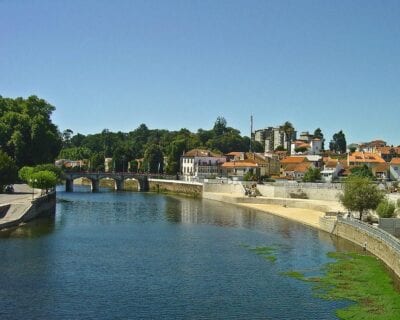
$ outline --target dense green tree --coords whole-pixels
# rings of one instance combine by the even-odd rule
[[[159,145],[153,144],[149,144],[151,145],[148,145],[145,151],[144,158],[144,171],[146,171],[152,173],[163,173],[163,168],[164,158],[163,153]]]
[[[227,122],[225,118],[220,116],[219,116],[216,121],[214,125],[213,130],[216,135],[221,135],[225,133],[227,128]]]
[[[375,180],[375,178],[371,170],[368,166],[364,164],[365,165],[359,166],[357,166],[350,169],[350,176],[356,176],[370,178],[371,180]]]
[[[62,170],[58,167],[52,164],[42,164],[34,167],[26,166],[22,167],[18,172],[18,175],[21,180],[31,185],[31,181],[36,173],[41,172],[50,172],[54,174],[56,178],[56,182],[58,183],[62,181],[64,179],[64,175]]]
[[[273,151],[285,151],[287,150],[283,147],[285,146],[279,146]]]
[[[296,153],[303,153],[307,151],[309,149],[306,147],[296,147],[295,150]]]
[[[52,122],[50,117],[55,108],[44,100],[34,96],[28,97],[27,99],[19,98],[13,99],[0,97],[0,104],[1,108],[0,115],[0,144],[3,150],[16,161],[17,166],[30,165],[49,162],[53,162],[61,148],[61,136],[57,128]]]
[[[47,194],[49,188],[54,188],[56,185],[58,180],[56,174],[53,172],[49,171],[45,170],[47,171],[42,171],[34,172],[31,176],[29,181],[29,185],[34,188],[36,188],[45,189]]]
[[[103,171],[104,169],[104,161],[105,161],[103,153],[93,153],[91,157],[90,156],[89,170],[92,171]]]
[[[167,174],[175,174],[179,172],[180,168],[180,157],[182,156],[186,149],[186,143],[185,139],[181,139],[177,140],[174,140],[167,149],[168,163],[166,170]]]
[[[66,148],[71,147],[71,140],[73,133],[74,132],[70,129],[67,129],[62,132],[62,138],[63,148]]]
[[[279,128],[285,133],[287,144],[286,149],[288,152],[289,157],[291,154],[291,147],[292,137],[295,130],[291,122],[287,121]]]
[[[322,150],[324,150],[324,140],[325,142],[324,136],[321,129],[319,128],[318,128],[314,131],[313,138],[317,138],[321,140],[322,142]]]
[[[15,162],[6,153],[1,150],[0,151],[0,193],[2,193],[4,188],[7,184],[11,184],[15,182],[17,178],[17,168]]]
[[[375,210],[380,202],[383,200],[384,196],[382,192],[378,188],[369,178],[357,176],[349,176],[346,180],[344,186],[343,192],[341,196],[340,195],[340,200],[344,207],[351,211],[359,211],[359,219],[361,220],[364,213],[368,210]]]
[[[334,134],[332,139],[329,145],[330,150],[334,152],[343,154],[346,153],[347,144],[346,141],[345,135],[341,129],[339,132]]]
[[[304,178],[303,176],[303,181],[306,182],[313,182],[320,181],[321,179],[321,172],[319,168],[315,168],[311,167],[305,172]]]
[[[31,176],[34,172],[34,168],[30,166],[23,166],[18,172],[18,176],[20,179],[20,180],[25,182],[28,183],[31,177]]]
[[[59,159],[78,160],[90,159],[92,155],[92,151],[89,148],[85,147],[72,147],[68,148],[63,148],[58,156]]]

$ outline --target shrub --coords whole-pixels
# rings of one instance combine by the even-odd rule
[[[394,217],[394,213],[396,208],[395,204],[387,199],[383,199],[379,204],[376,210],[377,214],[382,218],[390,218]]]

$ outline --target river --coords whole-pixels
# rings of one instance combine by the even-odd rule
[[[58,200],[55,217],[35,221],[13,231],[0,233],[0,319],[238,319],[336,319],[335,310],[347,304],[343,301],[325,301],[314,297],[310,284],[282,275],[285,271],[300,270],[310,274],[318,274],[322,265],[330,261],[326,256],[327,252],[347,249],[350,244],[345,241],[338,242],[325,233],[275,216],[217,202],[147,193],[123,192],[105,192],[95,193],[81,192],[67,193],[60,191],[57,195]],[[259,246],[273,247],[276,261],[266,259],[250,249]]]

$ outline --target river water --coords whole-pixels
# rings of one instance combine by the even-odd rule
[[[268,214],[216,202],[146,193],[114,192],[89,193],[81,192],[68,193],[59,192],[55,217],[37,220],[11,232],[3,232],[0,236],[0,319],[238,319],[336,319],[334,310],[347,304],[343,301],[325,301],[314,297],[310,284],[280,274],[285,271],[302,270],[309,274],[318,274],[322,265],[330,261],[326,255],[327,251],[348,250],[346,241],[339,243],[327,234]],[[258,246],[274,247],[276,260],[270,261],[250,250]]]

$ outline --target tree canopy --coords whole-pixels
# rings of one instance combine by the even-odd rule
[[[17,168],[14,161],[6,153],[1,150],[0,151],[0,193],[2,193],[4,188],[7,184],[11,184],[14,183],[17,178]]]
[[[218,117],[213,126],[210,130],[200,129],[195,133],[183,128],[177,131],[172,131],[156,129],[149,129],[144,123],[129,133],[115,132],[104,129],[101,133],[85,135],[78,133],[74,135],[71,130],[65,130],[62,135],[63,147],[58,157],[71,160],[81,160],[86,159],[90,160],[90,169],[97,170],[104,169],[104,157],[112,157],[117,171],[127,170],[128,162],[131,166],[131,170],[147,170],[150,163],[150,172],[158,173],[158,163],[165,163],[160,159],[166,157],[166,167],[161,170],[169,174],[176,174],[180,168],[180,158],[183,153],[195,148],[209,149],[218,153],[228,153],[232,151],[248,152],[250,147],[250,137],[242,136],[239,131],[227,125],[227,121],[222,117]],[[253,149],[257,152],[263,152],[263,146],[259,143],[253,143]],[[145,158],[145,162],[142,167],[138,167],[139,162],[134,160]]]
[[[347,144],[346,141],[345,135],[341,129],[339,132],[334,134],[332,139],[329,145],[329,149],[334,152],[343,154],[346,153]]]
[[[53,162],[58,154],[62,146],[61,136],[57,128],[52,122],[50,117],[55,108],[46,101],[35,96],[31,96],[26,99],[22,98],[11,99],[0,96],[0,146],[8,155],[14,159],[17,166],[20,167],[24,165],[33,165],[43,163]]]
[[[340,196],[340,200],[344,207],[351,211],[355,211],[359,212],[359,219],[361,220],[363,213],[369,210],[375,210],[384,197],[384,195],[372,181],[372,180],[366,177],[354,176],[349,176],[346,180],[344,186],[343,194]]]

